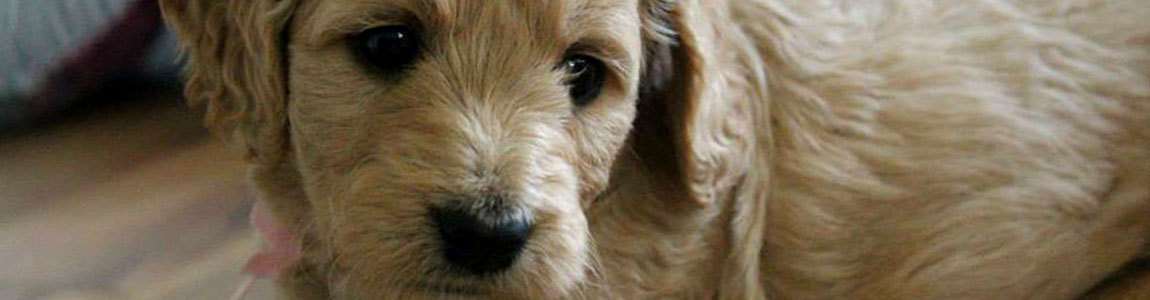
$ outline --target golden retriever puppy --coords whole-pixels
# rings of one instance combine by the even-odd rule
[[[1149,299],[1150,272],[1141,261],[1150,250],[1150,2],[1135,0],[812,1],[792,0],[164,0],[162,9],[180,36],[190,62],[186,96],[208,106],[207,124],[248,151],[253,179],[275,219],[302,238],[302,257],[278,277],[288,299],[1083,299],[1097,297]]]

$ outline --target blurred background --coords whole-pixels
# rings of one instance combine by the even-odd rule
[[[179,65],[172,35],[166,31],[155,0],[0,0],[0,266],[0,299],[227,299],[243,279],[238,270],[259,245],[246,220],[252,196],[244,183],[245,169],[239,154],[224,147],[201,127],[199,111],[185,105],[179,91]],[[246,299],[267,299],[271,284],[261,281]]]

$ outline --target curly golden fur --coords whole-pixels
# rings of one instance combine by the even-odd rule
[[[278,280],[290,299],[435,299],[439,298],[540,299],[1150,299],[1150,272],[1142,262],[1150,251],[1150,37],[1150,4],[1137,0],[976,0],[972,1],[644,0],[163,0],[163,10],[183,42],[189,61],[187,98],[208,107],[207,124],[248,151],[254,183],[279,220],[304,236],[305,257]],[[429,206],[494,194],[531,217],[537,226],[523,253],[509,270],[486,278],[452,273],[440,257],[434,228],[426,221]],[[419,26],[426,53],[401,78],[385,79],[365,69],[347,47],[348,35],[391,23]],[[573,44],[607,62],[609,73],[602,95],[584,108],[571,105],[557,64]]]

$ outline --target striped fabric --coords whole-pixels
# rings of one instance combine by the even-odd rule
[[[51,68],[57,66],[64,56],[84,45],[123,12],[131,0],[0,0],[0,38],[0,77],[1,90],[7,93],[24,94],[31,92],[35,87],[37,79],[43,78]]]
[[[154,0],[0,0],[0,129],[58,109],[93,89],[123,68],[137,64],[146,59],[146,53],[161,27],[158,10]],[[170,56],[157,60],[172,62],[171,53],[163,53]],[[174,63],[169,63],[162,67],[174,69]]]

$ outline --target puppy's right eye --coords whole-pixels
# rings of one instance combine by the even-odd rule
[[[414,30],[403,26],[386,26],[367,30],[353,37],[351,45],[366,62],[386,73],[396,73],[409,67],[418,54],[419,48],[418,39]]]

